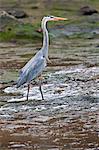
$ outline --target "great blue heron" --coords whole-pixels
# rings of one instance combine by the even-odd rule
[[[42,72],[47,65],[48,60],[49,61],[48,57],[48,53],[49,41],[48,32],[46,26],[47,21],[54,21],[65,20],[69,20],[66,18],[64,18],[52,16],[46,16],[48,17],[44,17],[42,20],[41,27],[42,25],[43,35],[43,45],[41,49],[34,57],[30,59],[28,63],[21,69],[19,78],[17,82],[17,88],[26,83],[28,84],[27,101],[28,99],[29,92],[30,86],[30,84],[31,80],[32,80],[38,77],[42,74]],[[39,88],[42,98],[43,100],[44,98],[43,93],[41,87],[41,81],[39,87]]]

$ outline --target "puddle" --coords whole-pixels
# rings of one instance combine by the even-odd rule
[[[84,66],[78,66],[74,67],[69,67],[65,70],[57,71],[54,73],[48,73],[48,76],[46,76],[48,84],[42,84],[44,95],[45,99],[54,99],[66,97],[72,96],[71,97],[75,96],[84,95],[88,95],[93,96],[93,95],[97,97],[99,96],[99,80],[98,78],[94,79],[95,76],[98,76],[99,71],[99,67],[84,68]],[[18,89],[14,87],[8,87],[4,89],[4,92],[8,94],[11,93],[19,93],[24,96],[21,97],[23,98],[17,99],[18,98],[14,99],[8,100],[8,102],[21,101],[22,101],[26,100],[27,88],[27,87],[20,88]],[[29,97],[30,100],[34,99],[39,100],[41,100],[41,96],[39,91],[38,86],[34,86],[32,85],[30,90]]]

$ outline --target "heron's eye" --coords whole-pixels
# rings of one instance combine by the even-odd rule
[[[49,18],[53,18],[53,16],[46,16]]]

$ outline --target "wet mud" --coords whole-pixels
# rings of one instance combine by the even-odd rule
[[[49,66],[46,69],[43,74],[43,81],[42,86],[45,100],[41,101],[41,96],[38,87],[38,81],[32,82],[28,101],[26,101],[27,86],[26,85],[18,89],[15,88],[15,82],[18,76],[18,71],[20,67],[24,65],[27,60],[31,58],[31,56],[37,52],[37,47],[40,47],[40,45],[30,45],[22,47],[4,45],[3,50],[1,45],[1,79],[0,114],[0,147],[5,150],[10,149],[23,149],[52,149],[68,149],[72,150],[73,149],[77,150],[84,149],[88,150],[93,149],[97,150],[99,147],[99,75],[98,48],[95,47],[98,43],[98,39],[85,41],[81,40],[65,40],[62,38],[58,43],[57,40],[52,41],[49,52],[49,57],[52,63],[47,65]],[[17,62],[17,65],[12,65]],[[7,64],[4,67],[3,63]],[[13,64],[13,60],[16,60]],[[7,52],[7,48],[9,51]]]

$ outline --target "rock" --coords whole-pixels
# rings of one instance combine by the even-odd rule
[[[36,6],[31,6],[31,9],[38,9],[40,7]]]
[[[99,45],[96,45],[96,48],[99,48]]]
[[[4,31],[2,30],[9,24],[17,22],[17,20],[14,16],[9,14],[5,11],[0,11],[0,31]]]
[[[80,8],[80,13],[83,15],[91,15],[95,13],[97,13],[99,12],[95,9],[89,6],[85,6]]]
[[[26,18],[28,15],[22,10],[14,9],[10,9],[12,10],[8,10],[7,13],[14,16],[14,17],[19,18]]]

